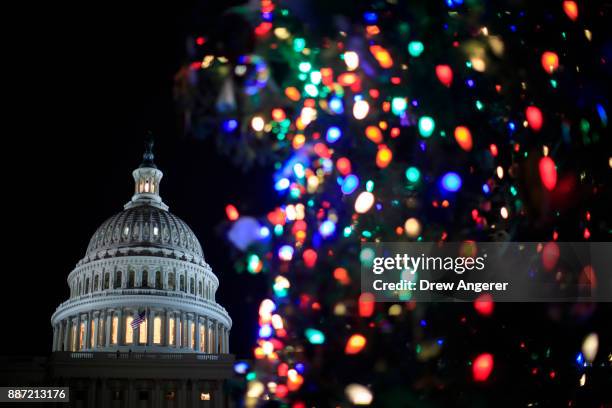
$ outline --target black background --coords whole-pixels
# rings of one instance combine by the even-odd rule
[[[231,334],[231,351],[241,357],[248,357],[256,335],[258,302],[266,295],[262,278],[235,274],[230,257],[230,246],[223,236],[224,208],[229,201],[239,205],[239,194],[260,194],[272,189],[266,169],[257,169],[244,173],[218,154],[211,140],[196,140],[183,135],[172,92],[174,76],[185,60],[186,35],[212,24],[232,2],[209,2],[194,12],[195,2],[98,2],[74,4],[32,5],[32,9],[15,11],[18,22],[9,38],[15,53],[6,65],[15,70],[14,75],[5,77],[14,92],[5,111],[4,178],[9,182],[2,195],[9,207],[4,222],[5,238],[10,244],[5,254],[2,304],[6,318],[2,326],[2,349],[13,355],[44,355],[50,351],[52,339],[50,318],[56,307],[68,298],[67,275],[84,254],[91,236],[104,220],[121,210],[133,193],[132,170],[141,163],[145,133],[150,129],[156,137],[155,162],[164,173],[160,191],[170,210],[188,223],[200,240],[207,260],[221,281],[217,299],[228,311],[234,322]],[[244,209],[256,215],[266,210],[263,202],[262,207]]]

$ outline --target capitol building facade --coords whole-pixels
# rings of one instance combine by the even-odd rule
[[[229,352],[229,337],[232,321],[227,312],[214,298],[220,282],[205,260],[201,245],[188,225],[170,212],[160,196],[160,184],[163,174],[153,162],[152,143],[148,141],[142,163],[133,173],[135,184],[134,194],[122,211],[106,220],[92,236],[85,255],[67,277],[70,297],[58,307],[50,319],[53,329],[52,355],[49,360],[49,375],[55,383],[71,386],[71,405],[87,407],[173,407],[226,406],[228,402],[223,389],[224,380],[232,375],[233,356]]]

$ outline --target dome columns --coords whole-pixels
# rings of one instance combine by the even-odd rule
[[[136,307],[125,307],[94,310],[68,317],[54,324],[53,351],[127,351],[178,352],[220,354],[229,353],[229,326],[221,321],[208,315],[169,308],[152,307],[145,307],[145,321],[135,328],[131,328],[131,323],[142,310]]]

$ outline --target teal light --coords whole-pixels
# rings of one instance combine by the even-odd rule
[[[274,234],[277,236],[281,236],[283,233],[283,226],[279,224],[278,224],[274,226]]]
[[[305,89],[305,91],[309,96],[314,97],[318,96],[318,90],[316,86],[312,84],[307,84],[304,89]]]
[[[309,342],[316,345],[323,344],[325,341],[325,335],[320,331],[316,329],[312,328],[308,328],[305,330],[305,334]]]
[[[420,179],[421,174],[420,173],[419,169],[415,167],[410,167],[406,170],[405,175],[408,181],[412,183],[417,183]]]
[[[418,124],[419,132],[422,137],[426,138],[430,137],[433,133],[435,129],[435,122],[431,117],[427,116],[422,116],[419,120]]]
[[[484,107],[483,103],[479,100],[477,100],[476,103],[476,107],[478,111],[482,111]]]
[[[368,180],[366,183],[365,188],[366,186],[366,191],[370,192],[371,193],[374,189],[374,182],[372,180]]]
[[[344,237],[348,237],[350,236],[352,232],[352,228],[349,226],[348,226],[343,229],[343,235]]]
[[[401,114],[405,111],[407,107],[407,103],[406,98],[402,97],[394,97],[391,102],[392,111],[394,114],[399,116]]]
[[[301,62],[298,67],[301,72],[306,73],[310,71],[312,69],[312,65],[308,62]]]
[[[299,52],[303,51],[306,45],[305,39],[303,38],[295,38],[293,41],[293,48],[295,52]]]
[[[413,41],[408,44],[408,50],[409,54],[413,57],[419,57],[422,53],[424,50],[424,46],[422,42],[418,41]]]
[[[259,272],[260,270],[260,259],[256,254],[252,254],[248,256],[247,261],[247,269],[250,273],[255,274]]]

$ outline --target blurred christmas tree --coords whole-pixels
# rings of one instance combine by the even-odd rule
[[[416,1],[260,1],[229,9],[216,28],[195,35],[191,44],[192,62],[177,74],[176,98],[184,114],[186,130],[197,137],[214,136],[220,149],[246,170],[256,164],[275,166],[273,185],[283,203],[261,218],[241,216],[238,209],[262,197],[244,197],[245,202],[228,205],[228,237],[241,252],[237,270],[269,275],[271,294],[261,305],[255,367],[240,366],[249,380],[245,404],[290,404],[294,407],[347,405],[428,406],[552,405],[557,406],[604,399],[603,386],[611,380],[603,350],[598,364],[579,360],[583,338],[595,329],[604,340],[602,317],[611,309],[589,305],[495,305],[486,301],[475,305],[376,304],[359,290],[360,242],[365,241],[565,241],[610,239],[608,178],[611,170],[608,124],[611,40],[608,26],[610,8],[603,3],[501,1],[494,4],[475,0]]]

